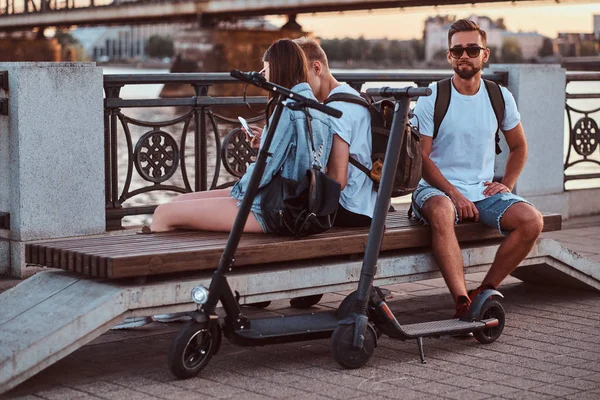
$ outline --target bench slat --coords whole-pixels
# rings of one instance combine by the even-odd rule
[[[189,231],[179,231],[146,235],[131,234],[96,237],[63,239],[26,245],[26,262],[40,263],[93,277],[121,278],[213,269],[217,266],[228,237],[228,233]],[[339,229],[335,228],[323,234],[297,240],[291,238],[260,234],[243,234],[237,253],[235,267],[252,265],[358,254],[364,253],[369,230],[363,228]],[[386,231],[382,244],[382,252],[430,246],[430,228],[407,218],[405,210],[401,209],[388,215],[386,222]],[[464,223],[454,227],[459,241],[464,242],[502,238],[494,229],[476,223]],[[544,231],[560,230],[561,226],[561,216],[557,214],[544,215]]]

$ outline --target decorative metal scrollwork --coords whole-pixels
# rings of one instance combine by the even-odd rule
[[[134,160],[135,166],[139,174],[145,179],[151,182],[158,183],[166,181],[174,174],[177,169],[179,161],[179,152],[176,140],[169,134],[161,130],[153,130],[142,135],[135,146],[134,155]]]
[[[572,130],[573,138],[573,146],[577,153],[583,156],[589,156],[594,152],[598,145],[600,138],[600,130],[595,120],[589,117],[585,117],[578,120]]]
[[[240,177],[245,173],[249,164],[255,161],[258,151],[258,150],[251,147],[244,132],[239,127],[229,132],[223,140],[221,151],[221,155],[225,169],[233,176]]]

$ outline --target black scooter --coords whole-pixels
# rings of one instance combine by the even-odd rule
[[[250,319],[245,316],[227,280],[226,273],[232,271],[236,251],[265,167],[273,136],[284,107],[295,109],[312,108],[337,118],[341,116],[342,112],[267,81],[258,72],[246,73],[232,70],[231,75],[235,78],[262,88],[272,93],[275,104],[272,120],[267,131],[263,146],[260,151],[251,177],[223,253],[208,289],[201,286],[194,287],[192,291],[192,300],[199,305],[197,310],[189,314],[192,319],[182,329],[174,339],[168,357],[168,364],[171,371],[177,378],[187,378],[195,376],[206,366],[212,357],[219,349],[223,332],[230,341],[241,346],[253,346],[328,338],[336,328],[340,319],[349,312],[338,311],[312,313],[303,315]],[[226,313],[222,328],[215,310],[219,299]]]
[[[374,215],[370,229],[359,282],[358,289],[345,299],[338,309],[351,310],[347,317],[342,319],[332,336],[331,343],[334,359],[345,368],[359,368],[369,360],[377,344],[377,340],[381,333],[398,340],[417,339],[421,362],[425,363],[422,337],[439,337],[443,335],[450,335],[470,333],[481,343],[491,343],[499,337],[503,330],[505,319],[504,309],[497,299],[503,297],[497,290],[485,290],[478,294],[472,302],[469,314],[463,318],[413,324],[402,326],[397,320],[385,301],[384,295],[380,289],[372,286],[377,267],[376,265],[384,232],[385,224],[403,136],[407,133],[410,98],[431,95],[430,88],[410,88],[394,89],[385,87],[380,89],[368,89],[367,94],[371,96],[392,97],[397,101],[383,168],[382,177],[378,191]]]

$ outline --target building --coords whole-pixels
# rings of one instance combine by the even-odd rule
[[[543,42],[545,37],[535,32],[511,32],[507,31],[502,34],[503,40],[510,38],[516,41],[520,44],[522,59],[525,61],[537,58],[539,52],[543,45]]]
[[[593,18],[593,24],[594,34],[597,39],[600,40],[600,15],[594,15]]]
[[[78,28],[72,31],[72,36],[79,41],[90,58],[96,61],[102,61],[130,59],[143,59],[147,57],[147,43],[149,38],[155,35],[172,37],[178,32],[188,27],[189,24],[159,24],[113,27],[98,27]]]
[[[487,47],[491,49],[498,57],[501,53],[504,40],[510,38],[515,40],[520,44],[522,56],[525,61],[536,57],[543,44],[544,36],[534,32],[511,32],[506,30],[502,19],[494,21],[487,17],[472,15],[466,19],[476,22],[486,33],[487,37]],[[424,34],[425,44],[425,61],[432,61],[441,58],[445,58],[445,52],[448,47],[448,43],[447,34],[450,27],[457,18],[446,16],[437,16],[428,19],[425,23],[425,30]]]
[[[595,33],[559,33],[557,38],[555,41],[555,52],[563,57],[571,57],[590,56],[597,55],[599,48],[597,37]],[[597,54],[590,54],[595,52]]]

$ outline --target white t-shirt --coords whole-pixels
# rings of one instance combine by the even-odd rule
[[[372,141],[370,112],[363,106],[347,102],[337,101],[328,103],[329,106],[342,111],[343,115],[340,119],[331,117],[331,127],[334,133],[349,144],[349,150],[350,156],[358,160],[361,164],[370,169],[372,165],[371,158]],[[372,218],[376,200],[376,193],[373,189],[373,182],[366,174],[349,163],[347,184],[340,194],[340,204],[347,210],[357,214],[365,215]],[[346,93],[358,96],[360,94],[346,83],[335,88],[330,92],[330,96],[337,93]]]
[[[430,158],[439,169],[443,176],[468,199],[473,202],[485,199],[483,192],[485,188],[484,182],[492,180],[494,175],[496,118],[484,83],[482,81],[478,92],[471,96],[461,94],[451,84],[451,98],[448,110],[441,124],[436,138],[433,142]],[[434,129],[433,116],[437,90],[437,85],[434,83],[429,86],[432,90],[432,95],[425,97],[419,97],[414,112],[416,117],[412,120],[412,124],[418,124],[419,130],[423,135],[432,137]],[[507,89],[501,86],[501,90],[505,103],[505,116],[500,128],[504,131],[512,129],[520,122],[520,116],[513,96]],[[422,178],[420,185],[431,186]]]

